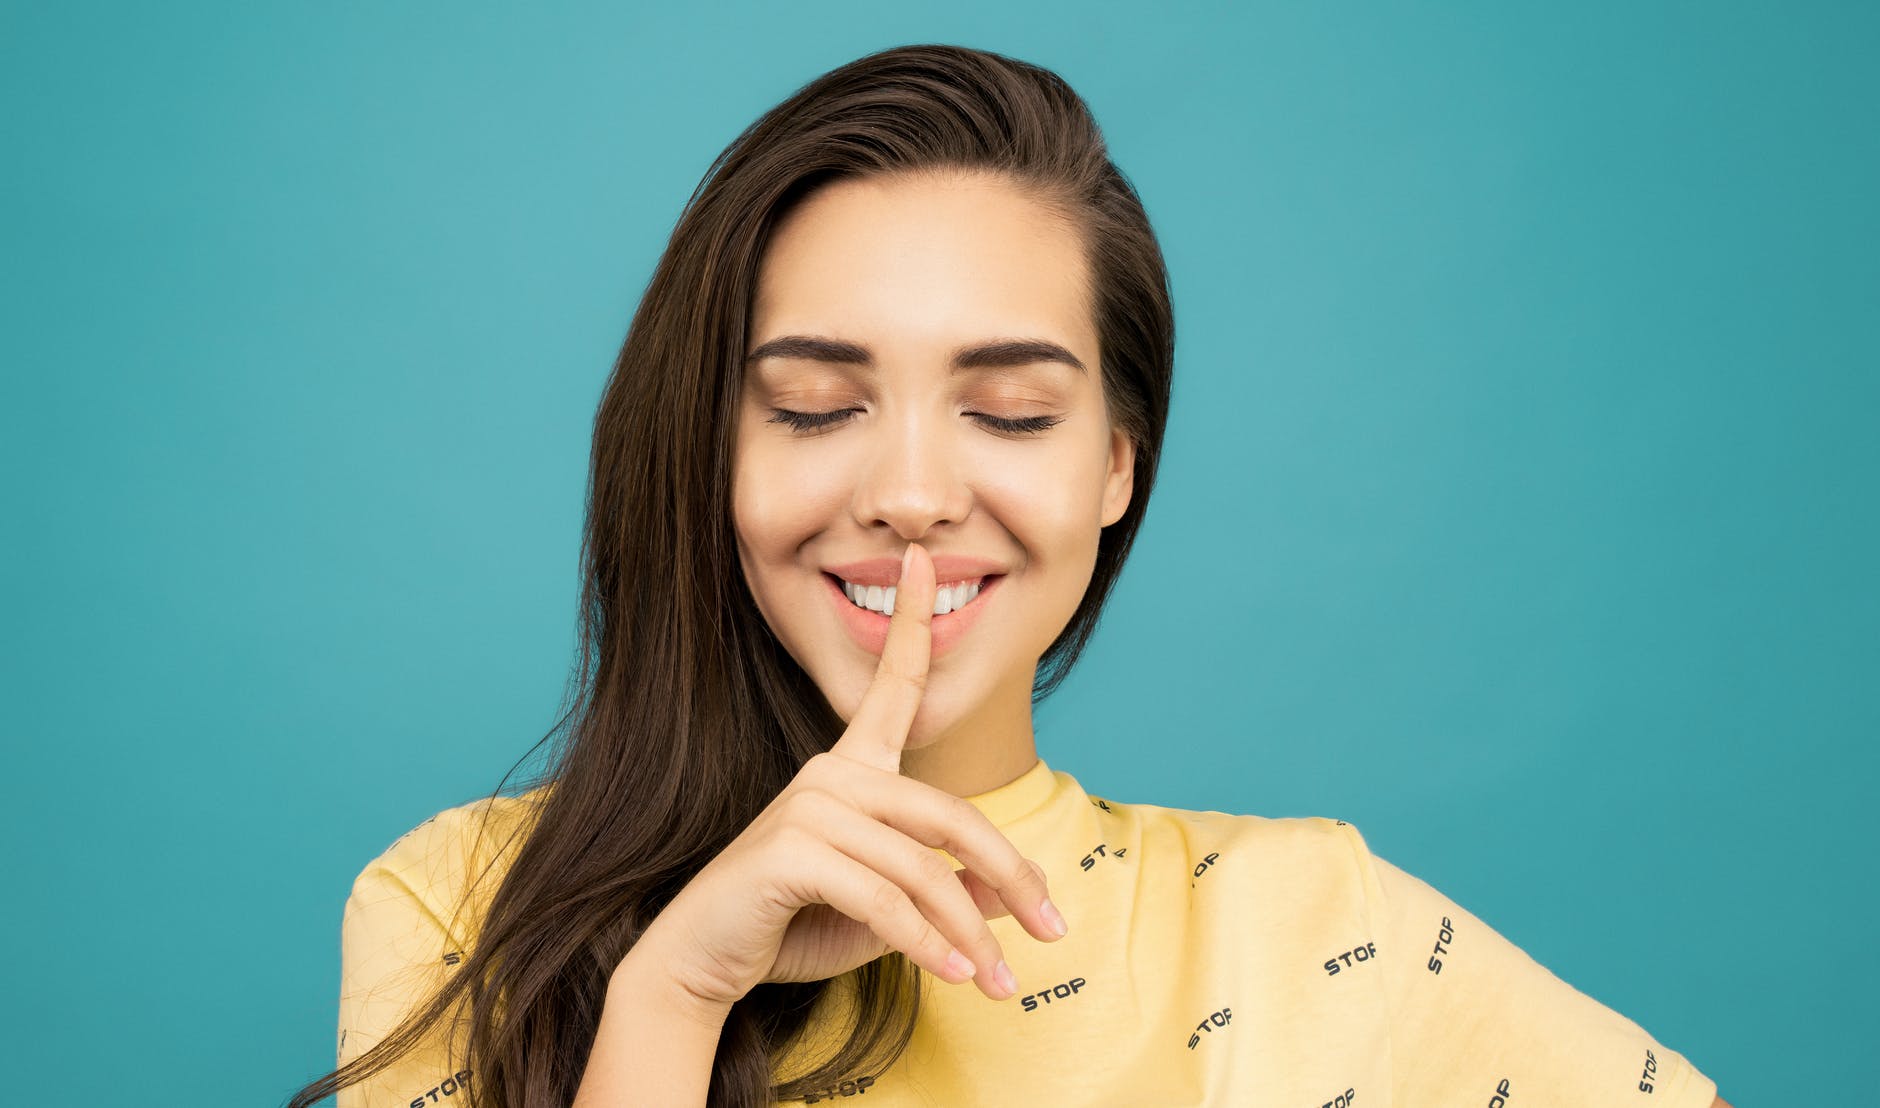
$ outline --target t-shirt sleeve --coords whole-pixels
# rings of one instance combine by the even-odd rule
[[[337,1059],[342,1067],[394,1032],[408,1013],[429,1001],[451,967],[461,962],[464,953],[449,927],[453,906],[447,901],[457,887],[455,857],[445,844],[453,844],[457,813],[445,811],[414,828],[365,867],[356,877],[343,911]],[[433,1029],[417,1047],[381,1071],[336,1093],[336,1108],[404,1108],[408,1105],[444,1103],[471,1079],[460,1058],[453,1062],[446,1035]]]
[[[1393,1103],[1404,1105],[1484,1104],[1514,1108],[1711,1108],[1717,1086],[1681,1054],[1666,1047],[1636,1023],[1570,985],[1435,888],[1370,852],[1357,828],[1344,823],[1362,872],[1389,1012]]]

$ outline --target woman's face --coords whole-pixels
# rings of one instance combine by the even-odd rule
[[[1100,531],[1123,514],[1132,490],[1133,445],[1108,422],[1084,255],[1075,230],[995,176],[951,176],[836,181],[808,197],[775,230],[759,272],[734,458],[734,525],[747,583],[771,629],[844,719],[852,719],[876,671],[888,619],[853,604],[838,581],[891,583],[908,542],[919,541],[934,559],[940,586],[983,579],[982,590],[957,612],[935,617],[928,684],[906,746],[917,749],[965,729],[1029,727],[1031,685],[1038,660],[1072,616],[1092,575]],[[793,427],[778,410],[817,416],[820,427]]]

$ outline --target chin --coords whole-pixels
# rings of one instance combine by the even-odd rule
[[[909,727],[902,749],[916,749],[932,745],[941,739],[948,730],[957,727],[967,713],[956,707],[945,686],[950,683],[947,678],[931,672],[923,698]],[[831,704],[842,703],[842,709],[837,713],[846,724],[852,723],[859,712],[862,701],[874,680],[876,670],[871,666],[854,686],[851,694],[839,700],[830,697]],[[829,689],[823,688],[824,696],[829,698]]]
[[[903,751],[921,750],[936,744],[938,740],[937,735],[927,733],[917,725],[911,729],[902,747]]]
[[[971,703],[962,703],[963,697],[947,695],[945,678],[937,678],[929,681],[927,696],[922,702],[910,726],[904,749],[914,749],[936,744],[958,729],[971,717],[983,709],[983,700],[976,700]],[[934,696],[935,687],[940,687],[941,696]],[[983,696],[983,689],[976,694]]]

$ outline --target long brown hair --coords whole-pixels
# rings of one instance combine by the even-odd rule
[[[824,73],[756,120],[722,152],[686,204],[631,323],[596,414],[581,566],[580,655],[562,717],[543,742],[572,725],[537,784],[546,785],[461,965],[428,1003],[365,1054],[297,1092],[288,1108],[303,1108],[382,1069],[467,1007],[467,1092],[481,1108],[561,1108],[572,1101],[596,1033],[610,975],[651,919],[782,791],[812,755],[829,749],[846,725],[772,633],[748,591],[733,536],[730,469],[749,313],[762,254],[774,226],[815,188],[837,179],[938,170],[989,171],[1070,218],[1086,246],[1104,392],[1112,421],[1135,443],[1133,494],[1122,517],[1102,532],[1093,575],[1078,609],[1039,661],[1033,705],[1057,688],[1091,636],[1138,531],[1152,490],[1170,397],[1174,346],[1172,305],[1163,258],[1138,194],[1114,164],[1086,103],[1054,72],[997,53],[928,43],[883,50]],[[741,1108],[796,1097],[887,1068],[909,1043],[919,1008],[919,969],[897,951],[850,972],[856,1015],[841,1048],[801,1077],[777,1085],[772,1061],[809,1023],[811,1009],[835,981],[760,984],[733,1007],[722,1030],[708,1101]]]

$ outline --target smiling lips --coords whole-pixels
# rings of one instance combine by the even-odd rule
[[[879,587],[884,594],[898,582],[900,562],[899,558],[870,560],[829,567],[822,575],[826,592],[838,609],[839,617],[859,647],[877,657],[884,651],[891,616],[868,608],[858,607],[844,588],[845,581],[852,585]],[[930,661],[939,659],[971,628],[1004,578],[1004,566],[984,559],[961,556],[936,555],[933,559],[941,589],[981,578],[977,593],[966,592],[958,607],[932,617]],[[960,600],[963,592],[955,587],[953,599]]]
[[[896,604],[897,586],[857,585],[844,582],[842,588],[849,599],[858,606],[883,614],[892,614]],[[932,614],[938,616],[963,607],[979,594],[984,578],[975,579],[937,587],[932,604]]]
[[[823,566],[824,571],[852,584],[888,587],[897,583],[900,575],[901,557],[895,556],[868,559],[842,564]],[[964,555],[931,554],[937,582],[941,587],[976,578],[1002,575],[1008,571],[1004,564],[988,559]]]

